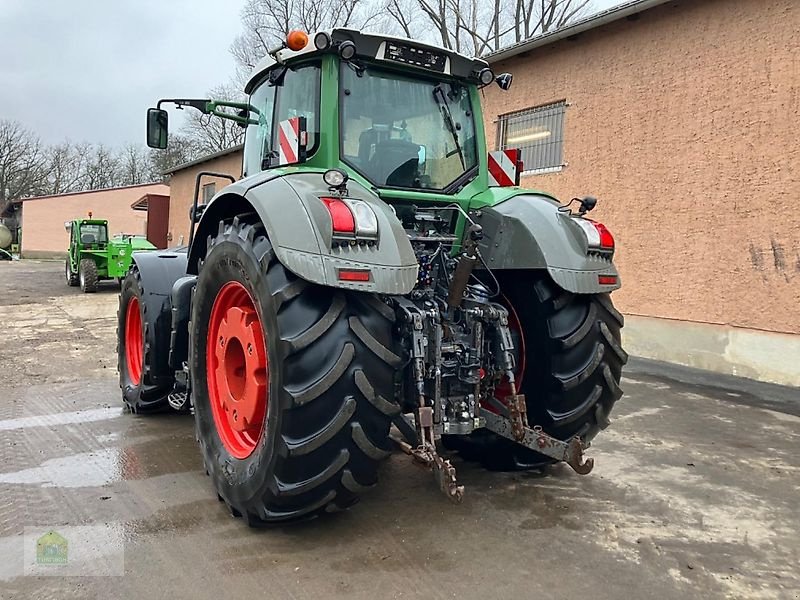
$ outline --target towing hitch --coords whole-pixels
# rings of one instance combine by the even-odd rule
[[[567,441],[563,441],[546,434],[539,425],[533,427],[523,426],[520,433],[511,420],[482,408],[481,415],[485,420],[485,427],[496,434],[516,442],[521,445],[561,462],[566,462],[577,474],[586,475],[592,471],[594,464],[593,458],[584,458],[584,452],[587,447],[578,435]]]

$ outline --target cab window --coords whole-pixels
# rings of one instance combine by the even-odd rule
[[[318,145],[319,125],[320,67],[316,64],[309,64],[298,67],[286,69],[280,76],[276,71],[255,89],[251,97],[250,124],[247,128],[245,142],[245,175],[253,174],[273,166],[277,166],[278,148],[278,123],[283,120],[299,116],[305,117],[308,136],[308,155],[312,154]]]
[[[80,227],[80,242],[83,244],[103,244],[107,242],[107,230],[105,225],[97,224],[82,224]]]

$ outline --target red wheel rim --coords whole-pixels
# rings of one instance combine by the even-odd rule
[[[133,385],[138,386],[141,380],[143,365],[144,344],[142,322],[139,302],[137,297],[132,297],[129,301],[126,309],[125,328],[125,345],[126,363],[129,376]]]
[[[227,451],[237,459],[247,458],[253,451],[264,433],[264,422],[268,404],[268,360],[263,329],[253,299],[245,287],[238,282],[230,281],[221,288],[214,301],[209,322],[206,355],[207,380],[211,410],[219,437]]]
[[[526,352],[524,336],[520,320],[514,307],[506,297],[502,296],[500,300],[508,311],[508,324],[511,331],[518,334],[517,362],[514,372],[515,385],[518,395],[520,392],[526,365]],[[505,376],[502,381],[495,389],[495,397],[503,401],[512,392],[507,378]],[[489,403],[485,403],[483,407],[497,414],[498,410]]]

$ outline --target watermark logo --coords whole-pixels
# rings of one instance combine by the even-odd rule
[[[36,546],[36,563],[40,565],[66,565],[68,561],[68,542],[66,538],[54,531],[49,531],[37,539]]]
[[[20,549],[23,554],[23,575],[47,577],[88,576],[124,576],[125,526],[116,522],[99,525],[86,525],[76,526],[60,525],[56,528],[52,526],[25,527]],[[1,590],[0,597],[4,597]]]

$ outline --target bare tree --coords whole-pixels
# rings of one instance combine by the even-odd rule
[[[209,115],[204,115],[198,111],[190,110],[186,113],[186,122],[181,130],[182,134],[193,140],[197,150],[204,154],[209,154],[227,149],[243,142],[244,130],[240,125],[233,121]],[[218,100],[235,101],[246,101],[246,98],[231,85],[219,85],[208,92],[208,97]]]
[[[538,34],[562,27],[577,18],[589,12],[591,8],[591,0],[388,0],[387,12],[405,35],[429,40],[465,54],[480,55],[497,50],[506,45],[523,41]],[[412,28],[409,15],[419,14],[424,17],[424,23],[415,22]]]
[[[119,176],[117,185],[136,185],[149,182],[149,158],[143,147],[137,144],[129,143],[121,150],[118,158],[119,164]]]
[[[190,136],[179,133],[169,135],[168,145],[166,150],[150,149],[148,159],[148,181],[162,181],[164,178],[164,173],[170,169],[198,158],[204,154],[197,143]]]
[[[110,188],[115,186],[119,180],[120,166],[119,158],[116,155],[113,150],[102,144],[93,147],[88,159],[85,171],[85,182],[84,189],[93,190]]]
[[[348,27],[363,29],[380,19],[385,10],[381,0],[247,0],[242,13],[242,23],[244,31],[234,41],[231,47],[231,51],[240,69],[248,71],[278,43],[285,38],[286,33],[293,28],[299,28],[309,32],[336,27]]]
[[[231,51],[239,68],[238,81],[242,80],[262,57],[281,40],[291,28],[301,28],[309,32],[336,27],[350,27],[358,29],[379,28],[386,32],[429,41],[466,54],[481,55],[565,25],[591,10],[591,0],[247,0],[242,13],[243,32],[232,42]]]
[[[46,185],[46,194],[59,194],[82,190],[86,174],[86,168],[89,156],[92,152],[92,147],[88,142],[73,143],[68,140],[49,147],[45,151],[44,166]]]
[[[42,190],[44,158],[39,138],[16,121],[0,120],[0,211],[4,210],[8,202],[22,197],[37,194]]]

